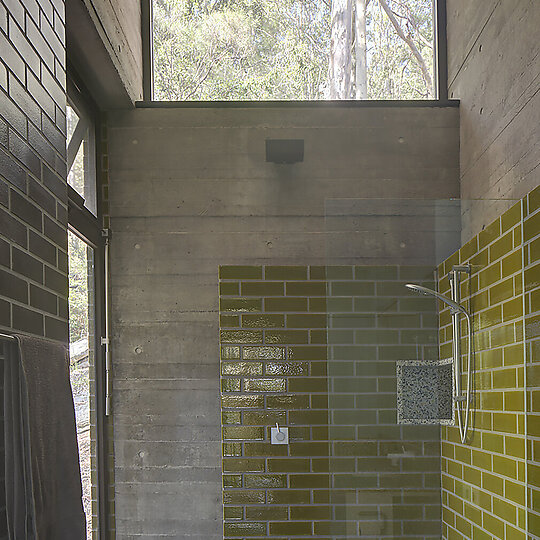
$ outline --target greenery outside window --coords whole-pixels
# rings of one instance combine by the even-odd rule
[[[152,0],[152,27],[154,99],[164,101],[378,100],[413,100],[437,98],[435,68],[435,17],[434,0]]]

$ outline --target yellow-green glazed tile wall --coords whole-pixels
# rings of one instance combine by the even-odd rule
[[[458,426],[442,426],[442,475],[443,539],[527,539],[527,480],[534,463],[527,461],[527,427],[533,416],[527,414],[524,333],[524,308],[523,281],[525,276],[529,299],[529,311],[533,308],[533,283],[523,263],[525,253],[535,251],[524,247],[523,238],[524,230],[531,230],[533,226],[523,226],[523,210],[526,200],[518,202],[439,266],[439,292],[450,295],[448,273],[455,264],[472,264],[470,278],[464,273],[461,288],[462,302],[473,315],[475,359],[473,369],[473,402],[470,433],[466,444],[461,444]],[[452,326],[450,310],[441,304],[439,319],[440,358],[452,358]],[[461,335],[462,389],[466,388],[466,355],[468,339],[466,323],[462,317]],[[526,314],[528,327],[534,327],[532,312]],[[532,246],[537,232],[531,236],[527,242]],[[530,344],[532,360],[533,340],[531,335]],[[528,266],[534,263],[529,256]],[[534,398],[531,391],[529,401]]]
[[[225,538],[265,537],[280,538],[398,538],[405,537],[440,538],[440,431],[438,425],[396,425],[396,359],[432,358],[436,354],[437,334],[436,302],[413,295],[403,286],[411,280],[434,288],[433,267],[277,266],[220,267],[220,306],[223,463],[224,533]],[[291,445],[270,445],[270,428],[277,423],[290,429]]]
[[[540,534],[540,186],[529,194],[525,200],[524,209],[523,237],[524,247],[524,287],[526,363],[527,407],[528,412],[526,421],[527,443],[528,527],[530,538],[534,537],[532,533]]]

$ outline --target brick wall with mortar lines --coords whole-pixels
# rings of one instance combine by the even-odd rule
[[[67,193],[66,182],[65,61],[64,0],[0,0],[0,276],[0,330],[22,332],[67,342]],[[0,510],[0,538],[3,538],[5,514]],[[4,504],[4,491],[0,490],[0,509]]]
[[[432,358],[436,355],[437,321],[434,302],[428,298],[411,297],[403,285],[410,280],[433,286],[433,267],[305,267],[220,267],[220,311],[223,435],[224,528],[226,537],[396,538],[440,538],[440,446],[438,426],[396,426],[396,359]],[[290,427],[291,447],[269,444],[269,428],[277,422]],[[413,455],[394,461],[387,455],[406,451]]]
[[[540,186],[530,193],[524,200],[523,242],[524,256],[525,332],[526,357],[527,415],[526,424],[527,446],[528,531],[540,531],[540,383]]]
[[[461,444],[457,426],[442,427],[442,467],[443,539],[526,539],[526,419],[524,369],[523,318],[523,280],[522,203],[518,202],[439,266],[439,291],[449,296],[449,281],[447,276],[453,265],[468,263],[472,265],[471,277],[462,281],[461,291],[463,302],[473,314],[475,357],[472,429],[468,444]],[[440,358],[450,358],[452,354],[452,328],[450,310],[444,307],[440,313]],[[462,352],[467,350],[467,328],[462,320]],[[466,387],[465,358],[462,354],[462,388]]]

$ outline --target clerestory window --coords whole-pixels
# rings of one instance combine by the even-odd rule
[[[153,73],[153,99],[161,101],[213,101],[404,100],[437,99],[436,50],[436,2],[439,6],[443,0],[151,0],[152,39]]]

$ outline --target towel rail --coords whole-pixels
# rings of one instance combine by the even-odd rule
[[[16,341],[17,339],[16,337],[11,335],[0,333],[0,339],[3,340],[12,341]]]

